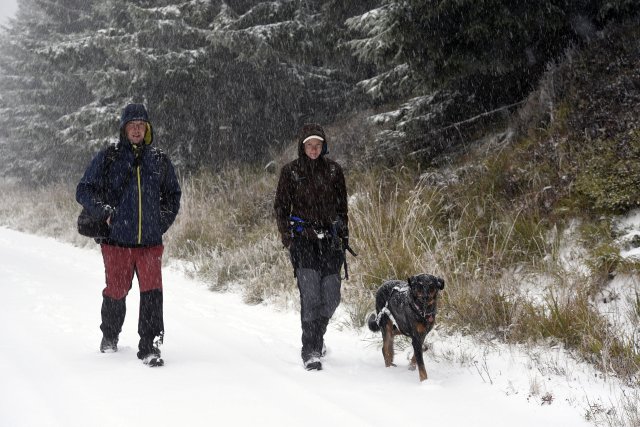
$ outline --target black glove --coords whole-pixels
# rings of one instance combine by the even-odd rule
[[[343,239],[348,239],[349,235],[349,232],[348,227],[345,222],[339,216],[333,224],[334,230],[334,231],[338,238]]]

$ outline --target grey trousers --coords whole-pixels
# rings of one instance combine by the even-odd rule
[[[340,302],[341,294],[341,281],[339,273],[321,277],[320,271],[306,268],[298,268],[296,271],[297,281],[300,293],[301,307],[301,320],[304,322],[314,321],[323,317],[328,319],[332,317]]]

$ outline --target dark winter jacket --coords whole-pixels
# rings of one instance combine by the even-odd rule
[[[333,221],[340,220],[344,226],[340,237],[348,237],[348,217],[347,194],[344,176],[342,169],[338,163],[325,157],[328,145],[324,132],[319,125],[305,125],[298,136],[298,159],[287,164],[282,168],[277,189],[274,206],[278,228],[284,245],[288,246],[291,236],[289,220],[290,215],[298,217],[309,223],[313,223],[329,230]],[[304,152],[303,139],[316,134],[324,141],[322,153],[316,160],[310,159]]]
[[[133,104],[126,108],[122,115],[119,141],[112,161],[107,160],[107,149],[101,150],[89,165],[77,187],[76,199],[92,216],[104,220],[111,216],[110,235],[103,243],[129,247],[148,246],[162,244],[162,236],[174,222],[180,206],[181,190],[172,163],[164,153],[151,145],[153,141],[153,134],[151,125],[148,121],[144,107]],[[124,135],[124,127],[130,120],[142,120],[147,122],[147,130],[144,141],[138,148],[130,143]]]

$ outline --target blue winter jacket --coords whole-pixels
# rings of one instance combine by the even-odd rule
[[[77,187],[76,200],[94,217],[105,221],[111,215],[110,236],[100,242],[127,247],[142,247],[162,244],[162,236],[174,222],[180,206],[181,190],[172,164],[166,154],[151,146],[153,132],[148,124],[148,134],[143,144],[136,148],[121,134],[113,160],[105,162],[109,149],[103,149],[93,159]]]

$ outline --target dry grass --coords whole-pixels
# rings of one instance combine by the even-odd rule
[[[53,183],[43,188],[31,189],[26,189],[16,181],[4,179],[0,184],[3,196],[3,202],[0,206],[0,224],[14,229],[54,237],[61,240],[67,241],[79,246],[90,246],[94,242],[79,235],[76,230],[76,221],[81,209],[75,201],[75,189],[64,183]]]
[[[200,278],[206,281],[212,290],[240,289],[248,303],[259,303],[266,300],[279,304],[287,305],[295,300],[295,284],[291,271],[288,253],[282,248],[274,226],[272,211],[273,197],[278,176],[263,171],[247,168],[225,170],[217,174],[203,174],[195,176],[182,184],[183,195],[181,211],[166,244],[176,257],[187,260],[192,263]]]
[[[618,264],[604,260],[601,250],[584,252],[583,266],[591,268],[588,275],[563,264],[560,254],[562,249],[579,241],[573,233],[563,233],[571,224],[542,222],[537,210],[505,205],[485,181],[496,179],[489,174],[470,174],[453,184],[438,185],[404,171],[379,170],[355,177],[350,208],[353,241],[361,255],[351,266],[351,274],[356,278],[347,285],[348,306],[354,326],[359,327],[365,323],[367,309],[372,310],[374,290],[387,278],[402,278],[422,271],[445,277],[446,286],[440,311],[442,324],[451,328],[496,336],[508,342],[560,342],[603,370],[635,382],[640,360],[634,346],[610,328],[606,320],[597,312],[592,296],[605,274]],[[534,288],[523,293],[519,280],[525,272],[532,279]],[[599,248],[611,242],[600,243]]]
[[[605,370],[630,379],[635,377],[640,361],[634,345],[611,331],[595,309],[591,296],[597,280],[618,264],[607,261],[599,251],[585,253],[584,265],[591,266],[593,273],[585,275],[567,269],[561,262],[559,253],[563,245],[581,241],[563,233],[565,224],[542,221],[536,210],[506,205],[493,190],[497,177],[487,172],[468,172],[453,181],[435,180],[428,174],[419,175],[407,167],[397,170],[372,168],[365,172],[354,171],[346,177],[350,195],[350,227],[352,244],[359,257],[349,257],[350,280],[343,285],[343,302],[353,327],[361,327],[373,307],[375,290],[385,280],[425,272],[445,277],[446,287],[440,307],[440,324],[444,327],[496,336],[508,342],[558,341]],[[198,276],[214,290],[239,290],[249,304],[267,302],[285,306],[298,306],[297,290],[287,252],[280,245],[272,215],[272,204],[277,175],[265,171],[245,168],[195,176],[182,183],[183,197],[181,212],[166,238],[167,255],[189,262]],[[73,187],[56,183],[43,190],[23,190],[18,184],[5,182],[2,186],[6,201],[0,209],[0,221],[11,227],[53,236],[82,245],[89,243],[75,233],[75,221],[79,208],[73,199]],[[534,294],[523,292],[523,276],[530,277]],[[602,247],[606,242],[591,247]]]

